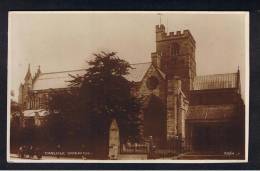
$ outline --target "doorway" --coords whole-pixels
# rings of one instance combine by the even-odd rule
[[[151,136],[153,137],[153,141],[159,146],[162,146],[166,140],[166,113],[165,106],[160,98],[152,94],[148,101],[148,104],[144,110],[144,135],[145,137],[149,137]]]
[[[192,146],[193,151],[199,152],[202,153],[208,153],[206,154],[213,153],[222,153],[222,155],[226,145],[226,137],[224,129],[222,125],[218,124],[204,124],[200,123],[193,126],[192,135],[193,133],[192,140]]]

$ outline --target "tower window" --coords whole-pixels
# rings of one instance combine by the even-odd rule
[[[178,55],[180,52],[180,45],[176,43],[173,43],[171,49],[172,55]]]

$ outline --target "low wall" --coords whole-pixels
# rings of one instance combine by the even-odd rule
[[[119,160],[147,160],[147,156],[149,155],[146,154],[119,154],[118,159]]]

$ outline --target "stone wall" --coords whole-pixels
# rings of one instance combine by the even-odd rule
[[[175,136],[177,135],[181,135],[183,139],[184,137],[185,139],[185,124],[186,114],[188,110],[188,102],[184,94],[181,89],[181,80],[179,79],[171,79],[173,80],[168,80],[168,87],[167,106],[167,140],[169,140]]]

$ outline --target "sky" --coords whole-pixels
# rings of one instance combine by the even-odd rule
[[[11,12],[9,15],[8,38],[9,78],[10,89],[14,91],[15,97],[13,98],[17,101],[19,86],[23,81],[28,68],[29,63],[33,74],[40,64],[42,72],[48,72],[61,71],[86,68],[86,61],[93,59],[93,54],[102,51],[113,51],[117,52],[119,57],[124,59],[131,63],[151,62],[151,53],[155,51],[155,25],[160,24],[160,17],[157,12]],[[165,25],[168,32],[175,32],[180,30],[189,29],[196,42],[196,55],[197,75],[202,75],[237,72],[239,65],[241,76],[242,97],[244,97],[245,90],[245,74],[246,70],[245,61],[247,55],[246,48],[246,41],[248,38],[248,33],[246,33],[246,13],[191,13],[179,12],[175,13],[167,12],[161,12],[161,23]]]

